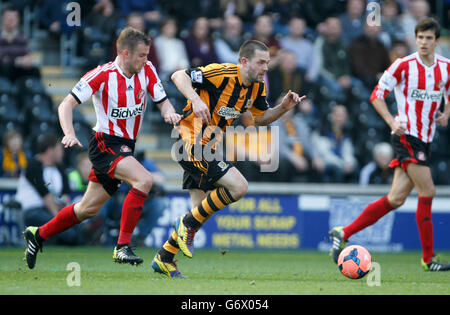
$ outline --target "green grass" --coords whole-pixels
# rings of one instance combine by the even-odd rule
[[[365,278],[360,280],[351,280],[342,276],[327,254],[314,251],[287,251],[229,250],[224,255],[218,250],[197,250],[193,259],[188,259],[179,254],[178,267],[189,279],[171,279],[154,273],[150,265],[156,249],[137,248],[136,253],[145,259],[144,265],[137,267],[112,263],[112,249],[101,247],[78,247],[72,248],[46,246],[43,253],[39,253],[36,268],[30,271],[23,260],[23,248],[0,248],[0,294],[157,294],[161,295],[178,294],[221,295],[244,294],[258,295],[265,294],[450,294],[450,272],[431,273],[423,271],[420,265],[420,252],[408,252],[397,254],[385,254],[373,253],[373,260],[381,265],[381,285],[369,287]],[[67,271],[66,266],[71,262],[77,262],[81,268],[81,285],[69,287],[66,280],[71,271]],[[442,253],[443,258],[448,258],[450,253]]]

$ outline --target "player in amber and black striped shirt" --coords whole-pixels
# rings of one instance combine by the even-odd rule
[[[183,143],[180,150],[183,158],[179,162],[184,169],[183,188],[189,190],[193,208],[185,215],[176,219],[174,232],[156,255],[152,264],[155,271],[171,277],[182,277],[173,260],[174,256],[180,248],[186,256],[193,258],[193,243],[195,234],[214,213],[243,197],[247,191],[248,183],[241,173],[226,161],[206,158],[197,156],[195,148],[209,146],[214,149],[226,127],[231,125],[233,121],[246,111],[250,112],[256,125],[267,125],[278,119],[286,112],[304,99],[294,92],[289,91],[277,106],[270,109],[266,101],[266,93],[263,78],[267,71],[270,58],[269,49],[262,42],[251,40],[244,43],[240,48],[238,64],[212,64],[202,67],[176,71],[171,78],[188,101],[183,111],[183,117],[178,128]]]

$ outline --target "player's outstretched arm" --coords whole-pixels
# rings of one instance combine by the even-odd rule
[[[76,138],[75,131],[73,127],[73,108],[79,104],[72,94],[68,94],[58,107],[58,113],[60,124],[64,134],[62,141],[61,141],[65,148],[71,147],[77,145],[83,147],[82,143]]]
[[[181,117],[181,115],[177,114],[174,108],[169,99],[167,99],[162,102],[158,104],[158,106],[161,112],[162,117],[163,117],[166,123],[175,125],[176,124],[180,121]]]
[[[290,90],[283,98],[280,104],[276,105],[276,106],[265,111],[263,115],[254,119],[256,125],[263,126],[268,125],[278,119],[285,113],[291,109],[306,98],[306,96],[300,96],[296,93]]]

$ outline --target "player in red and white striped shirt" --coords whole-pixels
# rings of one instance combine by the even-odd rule
[[[28,227],[24,233],[28,245],[26,257],[29,268],[34,268],[38,249],[42,248],[43,241],[86,219],[97,215],[103,205],[117,190],[122,180],[133,186],[124,201],[118,243],[114,250],[113,259],[117,262],[135,264],[142,263],[142,259],[134,254],[129,245],[132,234],[142,211],[143,204],[152,186],[152,175],[133,156],[137,136],[143,120],[143,116],[147,103],[147,93],[158,106],[165,121],[171,124],[177,124],[181,117],[176,112],[168,99],[154,67],[147,59],[151,40],[143,33],[130,27],[121,32],[117,41],[118,56],[115,61],[98,67],[84,75],[68,96],[63,100],[58,109],[60,122],[64,135],[62,142],[66,148],[76,145],[83,147],[75,133],[72,121],[72,111],[74,107],[92,97],[97,119],[89,144],[89,156],[93,166],[89,178],[89,185],[81,201],[64,208],[54,218],[41,227]]]
[[[433,18],[426,18],[417,24],[415,30],[418,52],[397,60],[384,72],[372,94],[371,101],[377,111],[390,127],[392,131],[391,140],[395,154],[395,159],[391,162],[390,167],[394,168],[394,177],[391,189],[388,195],[368,205],[360,215],[351,223],[345,227],[338,227],[330,230],[330,237],[333,243],[331,254],[336,261],[340,252],[344,247],[349,237],[368,226],[373,224],[386,214],[402,205],[411,191],[415,187],[418,193],[418,203],[416,216],[422,248],[422,266],[427,271],[445,271],[450,270],[450,264],[442,264],[435,257],[433,249],[433,228],[431,218],[431,207],[435,189],[429,166],[430,152],[430,144],[434,136],[436,125],[447,126],[450,113],[450,61],[434,52],[438,43],[440,34],[440,26]],[[390,113],[384,98],[394,89],[398,113],[394,118]],[[445,106],[443,111],[438,110],[443,99]]]

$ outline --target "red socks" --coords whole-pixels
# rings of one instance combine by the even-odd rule
[[[64,231],[80,222],[75,215],[74,210],[74,204],[70,204],[72,205],[67,206],[60,210],[56,216],[48,222],[39,228],[39,234],[42,239],[46,240],[51,237]]]
[[[343,228],[344,234],[344,240],[346,241],[350,236],[371,225],[378,221],[382,217],[390,211],[394,209],[389,202],[387,196],[385,196],[369,204],[359,216],[350,224]]]
[[[422,247],[423,257],[423,261],[426,263],[430,262],[434,254],[433,249],[433,227],[431,217],[431,208],[433,197],[425,197],[419,196],[418,201],[418,205],[416,213],[416,219],[417,223]]]
[[[118,244],[129,244],[131,240],[131,236],[137,224],[139,219],[142,212],[144,202],[148,195],[134,188],[131,188],[124,201],[121,219],[120,231],[118,240]]]

